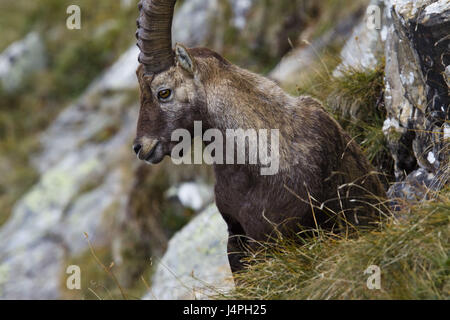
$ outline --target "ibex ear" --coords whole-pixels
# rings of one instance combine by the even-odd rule
[[[183,45],[177,43],[175,47],[176,59],[180,66],[188,72],[192,74],[193,75],[194,74],[196,69],[194,60],[190,55],[187,50]]]

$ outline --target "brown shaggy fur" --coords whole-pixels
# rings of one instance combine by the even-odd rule
[[[275,229],[286,235],[308,228],[319,226],[327,230],[339,231],[351,229],[355,226],[366,226],[378,219],[378,214],[373,205],[385,194],[380,182],[359,147],[327,112],[318,101],[308,96],[294,97],[287,94],[274,82],[233,65],[216,53],[206,48],[185,49],[193,68],[187,70],[178,57],[175,65],[170,69],[148,78],[141,66],[137,72],[141,88],[141,108],[136,141],[143,145],[143,156],[151,151],[152,157],[144,160],[157,164],[175,145],[169,140],[173,129],[184,128],[193,131],[193,121],[198,120],[203,122],[203,129],[216,128],[225,133],[225,129],[280,129],[280,169],[278,174],[271,176],[260,176],[259,165],[214,165],[216,180],[215,192],[217,206],[228,226],[229,236],[228,250],[230,263],[233,272],[241,270],[243,266],[241,259],[250,248],[255,246],[257,241],[266,241]],[[160,88],[170,88],[175,96],[167,103],[159,102],[156,95]]]

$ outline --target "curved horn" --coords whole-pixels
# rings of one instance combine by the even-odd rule
[[[137,22],[137,33],[136,31],[137,44],[140,49],[139,62],[144,65],[146,73],[155,74],[164,70],[174,64],[174,56],[172,48],[171,32],[174,9],[176,0],[141,0],[138,5],[140,13]]]

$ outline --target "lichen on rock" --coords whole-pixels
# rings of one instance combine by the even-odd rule
[[[424,169],[438,179],[448,180],[448,174],[442,174],[448,164],[449,152],[444,133],[446,123],[449,119],[449,103],[450,99],[447,81],[445,76],[450,60],[448,53],[450,42],[448,35],[450,31],[450,7],[448,1],[386,1],[389,29],[385,47],[386,63],[386,85],[385,100],[389,118],[396,120],[399,125],[396,129],[394,134],[387,134],[391,151],[396,162],[396,177],[399,182],[418,168]],[[443,185],[446,181],[436,181],[438,185]]]

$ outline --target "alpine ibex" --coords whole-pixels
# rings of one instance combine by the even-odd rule
[[[214,164],[216,180],[215,191],[216,204],[228,227],[229,234],[228,249],[230,266],[234,273],[243,267],[241,257],[258,241],[266,241],[275,229],[284,234],[319,227],[333,231],[342,227],[341,221],[347,222],[346,226],[366,226],[377,219],[378,215],[374,205],[376,198],[385,196],[384,189],[358,146],[327,112],[318,101],[308,96],[294,97],[287,94],[273,81],[235,66],[213,51],[203,48],[189,49],[178,43],[172,50],[171,31],[175,0],[140,0],[139,7],[138,29],[136,34],[140,50],[138,76],[141,93],[141,105],[134,148],[138,158],[153,164],[159,163],[177,144],[171,140],[172,131],[180,128],[194,132],[194,121],[202,121],[203,131],[214,127],[224,133],[228,129],[279,129],[279,172],[274,175],[261,176],[259,169],[262,164],[242,164],[236,165]]]

